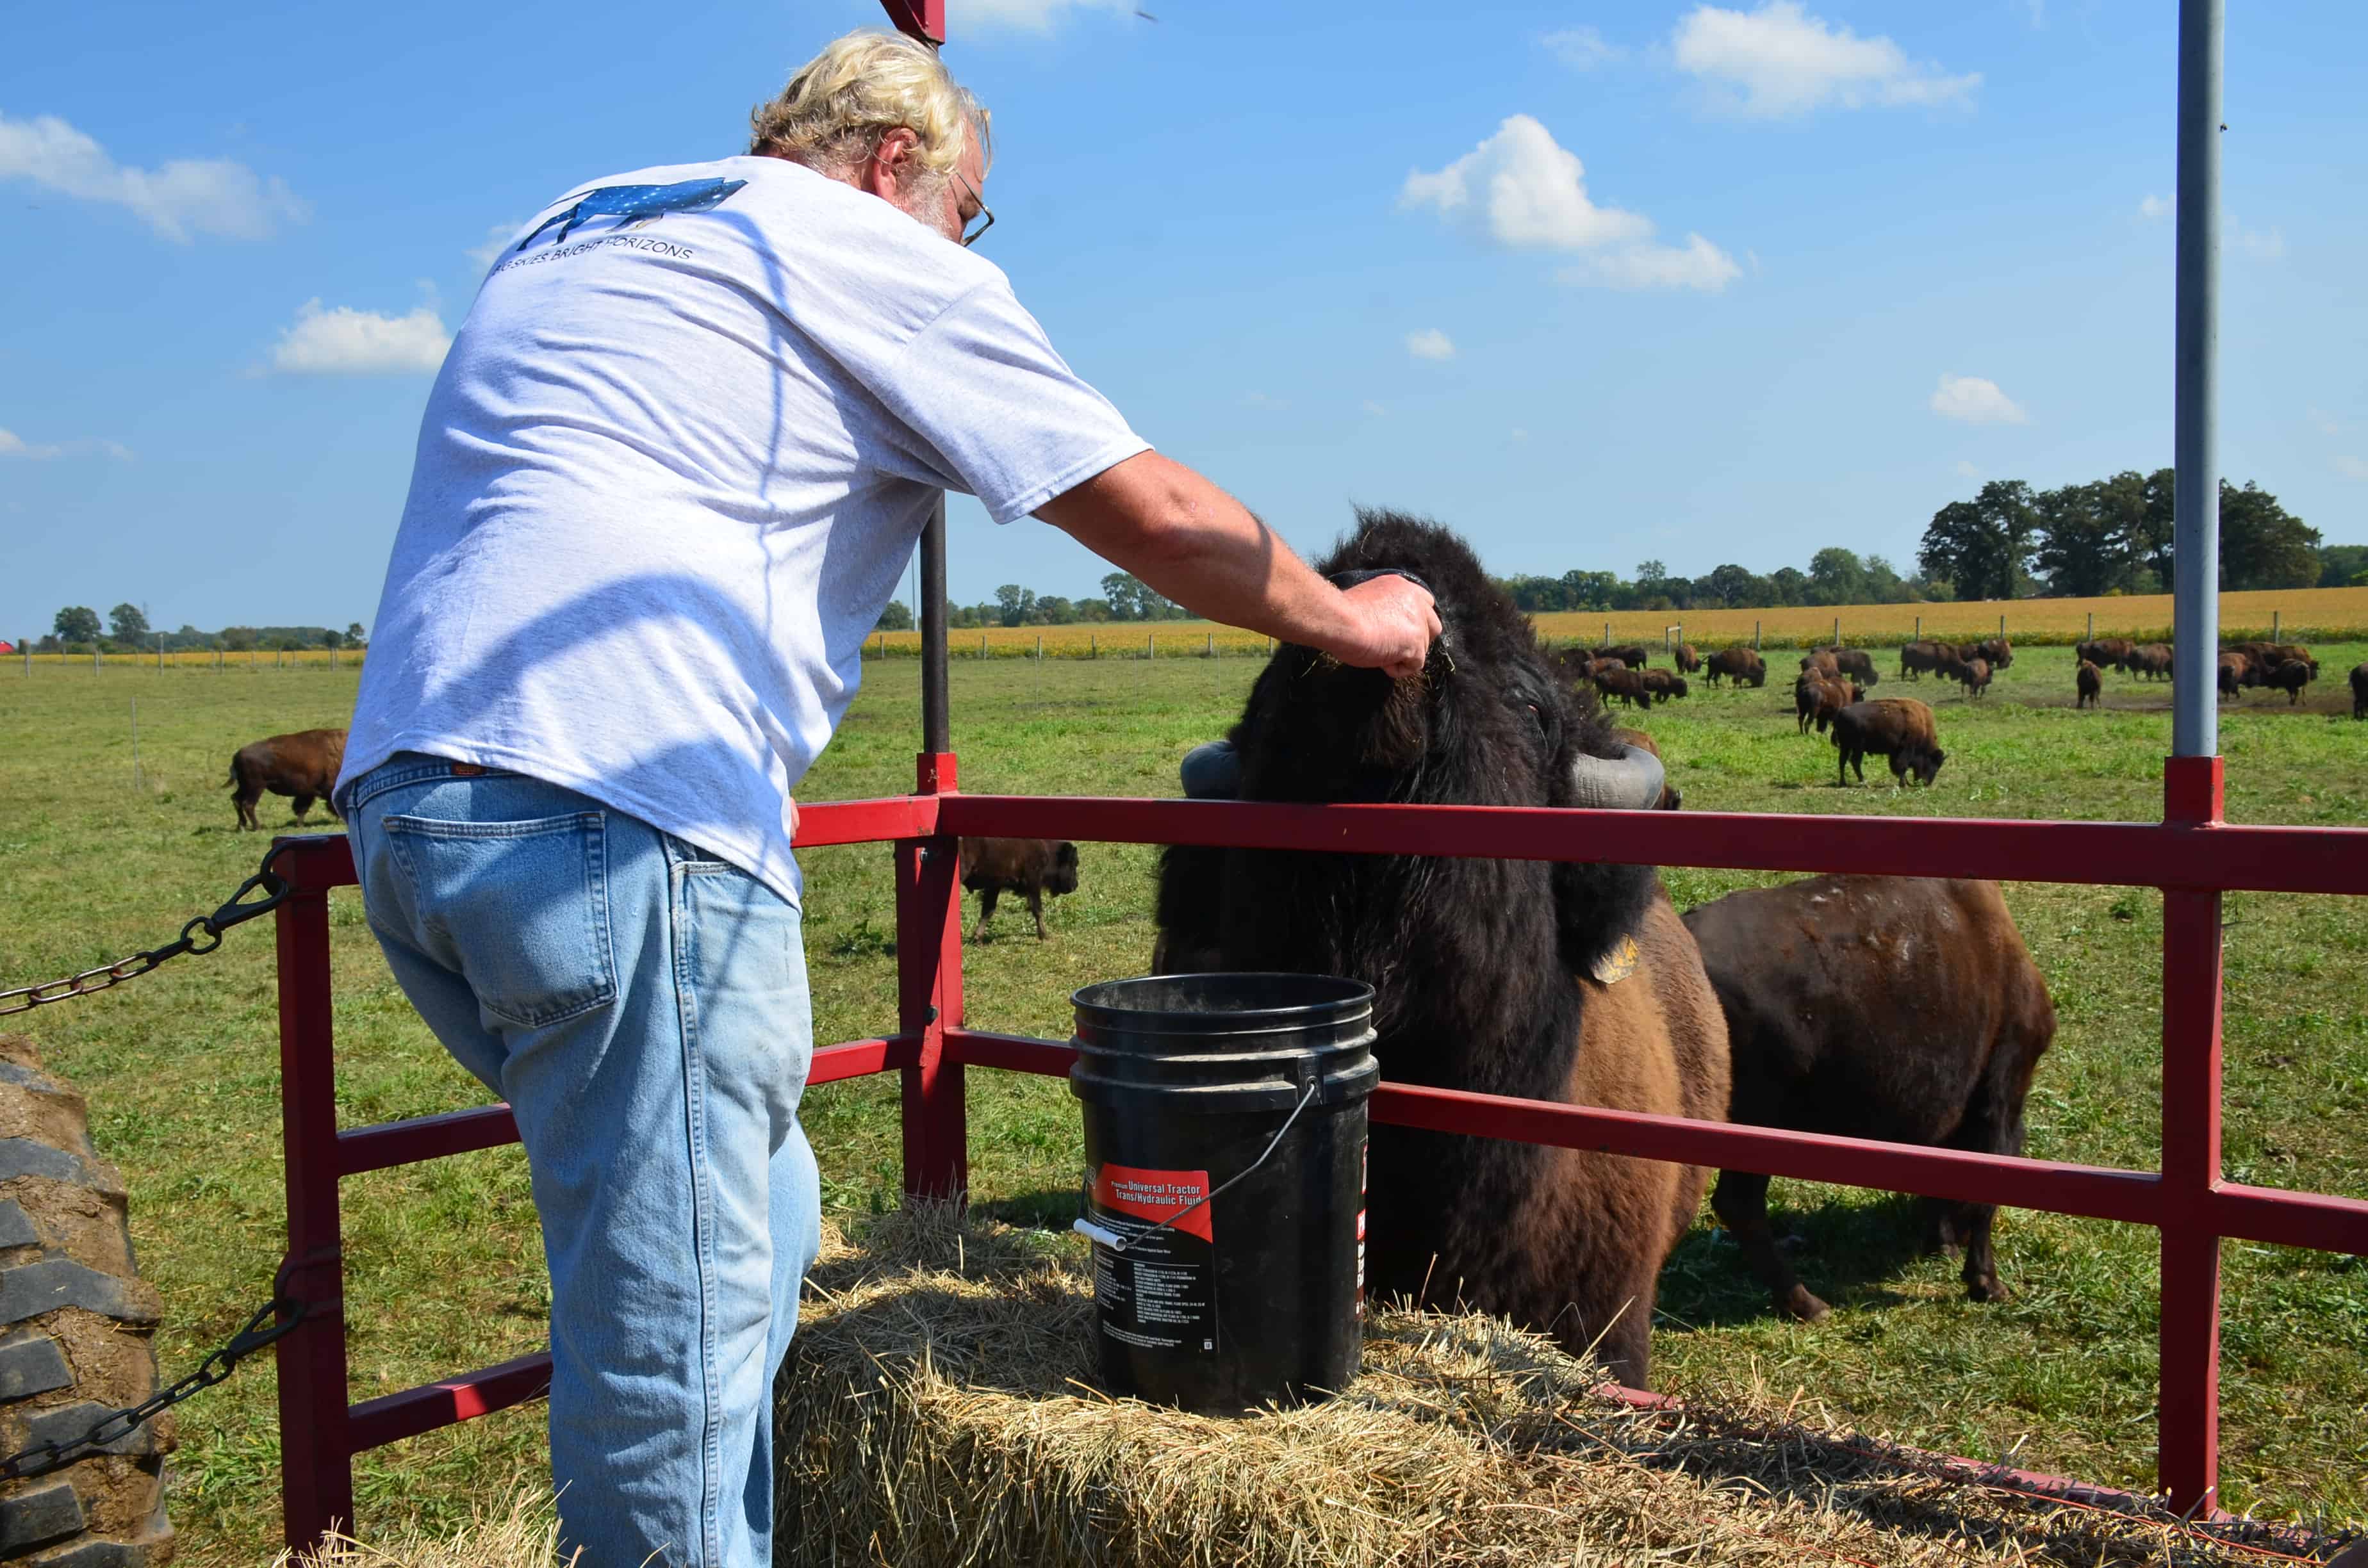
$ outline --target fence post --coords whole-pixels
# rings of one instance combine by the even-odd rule
[[[2094,611],[2088,612],[2086,641],[2094,642]]]
[[[2212,1231],[2210,1199],[2221,1174],[2223,960],[2222,896],[2218,892],[2164,891],[2163,1033],[2161,1124],[2164,1210],[2160,1240],[2158,1481],[2175,1510],[2205,1513],[2216,1505],[2217,1420],[2221,1238]],[[2222,817],[2223,767],[2218,756],[2173,756],[2165,765],[2165,822],[2200,828]]]
[[[1755,652],[1761,648],[1761,623],[1759,619],[1755,619],[1755,626],[1753,645]]]
[[[94,672],[95,676],[100,672],[102,665],[102,659],[101,651],[95,642],[93,647]]]
[[[2006,636],[2006,615],[2002,612],[1998,619],[1998,635],[2002,641]]]
[[[329,1529],[353,1528],[354,1506],[348,1412],[347,1328],[343,1293],[327,895],[324,888],[308,886],[311,855],[299,849],[279,867],[296,887],[276,912],[279,1001],[285,1198],[290,1244],[274,1289],[308,1303],[303,1324],[276,1344],[279,1430],[303,1439],[284,1444],[281,1451],[284,1542],[299,1549],[315,1545]]]
[[[985,634],[982,633],[979,656],[984,661],[987,656],[987,639]]]
[[[1098,634],[1089,633],[1089,658],[1098,660]]]
[[[963,1023],[962,918],[958,838],[940,834],[929,837],[897,841],[895,849],[900,1031],[918,1040],[916,1064],[900,1070],[905,1194],[959,1202],[967,1197],[965,1069],[946,1054],[946,1031]],[[955,755],[922,753],[916,760],[916,794],[934,796],[953,792],[958,780]]]
[[[1036,639],[1035,656],[1041,665],[1043,655],[1043,638],[1040,633]]]
[[[1204,650],[1204,657],[1213,657],[1213,631],[1205,634]]]
[[[2281,622],[2281,613],[2273,608],[2272,619],[2272,633],[2271,642],[2276,642],[2282,640]]]
[[[1839,617],[1836,616],[1833,622],[1832,645],[1839,647],[1840,643]]]
[[[1609,646],[1609,621],[1605,620],[1603,628],[1603,635],[1600,646]]]
[[[1146,632],[1146,659],[1156,659],[1156,633]]]

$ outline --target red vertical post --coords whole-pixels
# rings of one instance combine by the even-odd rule
[[[285,1192],[290,1243],[276,1289],[304,1302],[302,1324],[276,1343],[285,1541],[290,1548],[313,1547],[333,1528],[351,1529],[354,1515],[347,1396],[347,1332],[343,1299],[327,888],[316,874],[320,860],[299,840],[285,848],[277,865],[296,889],[276,912]]]
[[[2163,1226],[2160,1246],[2158,1480],[2173,1508],[2203,1516],[2217,1506],[2217,1416],[2221,1238],[2210,1227],[2209,1197],[2221,1179],[2223,971],[2220,892],[2166,889],[2164,907],[2162,1119]],[[2165,822],[2206,831],[2222,820],[2224,770],[2217,756],[2169,758],[2165,777]]]
[[[944,1054],[945,1030],[962,1024],[962,916],[957,837],[942,835],[896,842],[896,869],[900,1029],[919,1039],[918,1061],[902,1071],[902,1119],[906,1195],[959,1200],[967,1194],[965,1069]],[[923,753],[917,761],[917,793],[951,793],[957,788],[956,758],[951,753]]]

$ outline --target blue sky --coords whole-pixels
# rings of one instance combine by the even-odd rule
[[[992,254],[1064,354],[1160,448],[1227,484],[1304,550],[1322,549],[1360,501],[1426,511],[1467,531],[1498,572],[1799,564],[1827,543],[1886,554],[1904,568],[1932,510],[1993,476],[2055,483],[2169,462],[2174,6],[2164,0],[1297,5],[1227,0],[951,0],[950,62],[996,113]],[[18,6],[0,66],[0,632],[45,631],[60,605],[144,601],[162,626],[370,619],[435,357],[476,289],[480,246],[587,177],[741,150],[747,109],[831,35],[879,18],[871,0],[724,5],[504,4]],[[2223,453],[2227,473],[2258,479],[2333,541],[2368,541],[2368,204],[2361,201],[2368,111],[2358,76],[2368,13],[2353,0],[2234,7],[2227,58]],[[1076,597],[1105,567],[1040,523],[996,529],[958,499],[951,584],[966,602],[1009,580]]]

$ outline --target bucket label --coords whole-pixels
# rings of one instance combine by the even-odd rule
[[[1122,1239],[1123,1250],[1099,1244],[1094,1246],[1096,1300],[1101,1333],[1115,1340],[1138,1348],[1213,1354],[1216,1335],[1212,1206],[1206,1203],[1177,1215],[1210,1192],[1206,1171],[1164,1171],[1105,1165],[1096,1174],[1092,1189],[1093,1221]]]

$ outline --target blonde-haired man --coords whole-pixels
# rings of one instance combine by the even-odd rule
[[[999,270],[966,245],[986,224],[987,116],[921,45],[860,34],[836,41],[757,112],[750,153],[590,181],[552,203],[495,262],[431,392],[338,786],[372,926],[404,991],[457,1059],[515,1108],[552,1277],[551,1444],[564,1541],[588,1568],[745,1568],[769,1561],[773,1495],[768,1397],[819,1233],[816,1168],[796,1116],[812,1051],[791,791],[828,739],[860,679],[860,653],[942,489],[976,494],[998,525],[1035,515],[1199,612],[1405,676],[1419,671],[1438,623],[1427,592],[1395,576],[1334,589],[1216,485],[1156,454],[1055,354]]]

